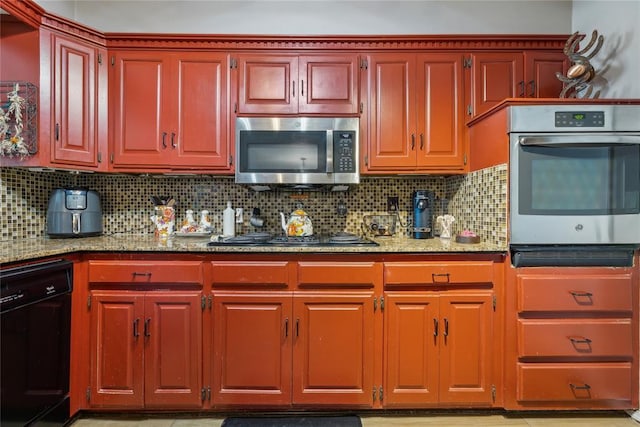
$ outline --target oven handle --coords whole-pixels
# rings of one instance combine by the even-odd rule
[[[523,146],[568,146],[591,145],[631,144],[636,145],[640,145],[640,135],[630,135],[608,134],[604,135],[594,134],[574,134],[570,135],[548,135],[522,136],[518,138],[518,143]]]

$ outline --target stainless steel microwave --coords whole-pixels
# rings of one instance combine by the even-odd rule
[[[263,118],[243,117],[236,119],[235,140],[236,158],[235,182],[243,184],[329,185],[334,184],[359,184],[359,118],[331,118],[295,117]]]

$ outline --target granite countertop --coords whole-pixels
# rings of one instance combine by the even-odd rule
[[[46,237],[5,242],[0,250],[0,263],[7,263],[37,258],[67,254],[77,252],[162,252],[205,253],[292,253],[418,253],[507,252],[507,247],[488,243],[468,244],[459,244],[453,241],[436,238],[428,239],[412,239],[404,237],[380,237],[375,239],[379,246],[337,247],[284,247],[270,246],[266,247],[246,246],[207,246],[209,237],[174,237],[164,240],[159,239],[151,235],[116,234],[96,237],[57,239]]]

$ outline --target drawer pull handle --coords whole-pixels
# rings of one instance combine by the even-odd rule
[[[572,390],[589,390],[591,389],[590,385],[585,383],[584,385],[578,385],[571,383],[570,384],[570,388],[571,386]]]
[[[434,326],[434,330],[433,334],[436,338],[438,335],[438,321],[435,317],[433,320]]]
[[[569,337],[569,340],[574,344],[589,344],[593,341],[589,339],[584,337],[577,338],[575,337]]]
[[[288,318],[285,318],[285,323],[284,327],[285,331],[284,337],[287,338],[288,338],[289,320]]]
[[[146,277],[150,278],[152,273],[150,272],[133,272],[133,276],[134,278],[138,276]]]
[[[589,298],[593,296],[593,294],[589,292],[582,292],[574,291],[570,291],[571,295],[574,297],[585,297]]]
[[[295,328],[295,335],[297,339],[299,336],[299,318],[296,319]]]
[[[447,318],[444,318],[444,327],[443,336],[446,337],[449,335],[449,323]]]
[[[450,278],[449,273],[432,273],[432,282],[437,283],[448,283],[450,282]],[[444,278],[444,280],[438,280],[438,278]]]

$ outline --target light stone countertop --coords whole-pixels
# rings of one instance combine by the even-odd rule
[[[454,241],[437,238],[427,239],[413,239],[402,237],[380,237],[375,239],[379,246],[286,247],[270,246],[207,246],[210,237],[174,237],[164,240],[159,239],[152,235],[116,234],[96,237],[57,239],[47,237],[3,242],[0,252],[0,260],[2,264],[38,258],[68,254],[76,252],[163,252],[186,253],[326,253],[484,253],[506,252],[509,248],[488,243],[468,244],[459,244]]]

